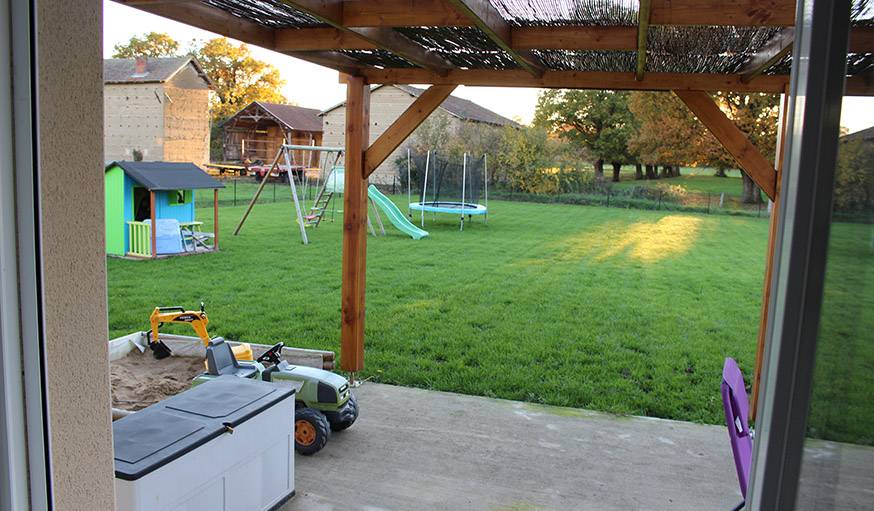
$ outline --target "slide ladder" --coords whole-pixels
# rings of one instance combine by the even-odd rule
[[[368,196],[375,205],[385,213],[391,223],[398,229],[416,240],[426,237],[429,233],[415,226],[407,218],[394,203],[377,189],[373,184],[368,187]]]

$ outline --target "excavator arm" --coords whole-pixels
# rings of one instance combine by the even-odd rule
[[[156,307],[150,316],[151,335],[149,342],[150,346],[156,354],[156,358],[163,358],[170,354],[170,349],[159,340],[159,329],[163,324],[180,323],[189,323],[204,345],[208,346],[211,339],[207,329],[208,318],[201,304],[201,311],[186,310],[179,306],[170,307]],[[234,356],[239,360],[249,361],[254,359],[251,347],[248,343],[242,343],[233,347]],[[166,350],[166,355],[158,357],[158,351]],[[155,347],[156,343],[164,348]]]

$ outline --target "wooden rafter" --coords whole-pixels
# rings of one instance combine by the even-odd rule
[[[293,57],[336,70],[342,73],[353,75],[358,74],[364,67],[357,61],[337,51],[324,50],[318,51],[308,51],[282,52]]]
[[[368,178],[385,159],[449,96],[456,87],[455,85],[435,85],[423,92],[389,127],[366,151],[364,159],[364,179]]]
[[[526,49],[555,49],[578,50],[631,50],[636,48],[637,29],[633,27],[603,26],[558,26],[554,27],[513,27],[511,31],[511,46],[517,50]]]
[[[795,0],[652,0],[652,10],[651,23],[655,25],[683,25],[790,26],[794,24]],[[469,26],[475,23],[451,7],[447,0],[380,0],[376,1],[348,1],[343,3],[342,14],[344,22],[349,26]]]
[[[592,50],[632,50],[636,48],[637,29],[633,27],[593,26],[559,26],[555,27],[511,27],[509,47],[514,51],[541,49]],[[330,27],[317,27],[319,28],[281,29],[276,30],[274,50],[281,52],[319,50],[360,50],[377,49],[376,45],[350,32]]]
[[[248,43],[267,48],[271,48],[273,44],[273,32],[254,22],[239,18],[219,9],[213,8],[200,2],[188,2],[182,1],[172,2],[149,0],[115,0],[119,3],[145,11],[163,17]]]
[[[546,71],[539,79],[522,70],[453,70],[442,76],[420,69],[379,69],[369,68],[361,71],[361,75],[366,77],[372,84],[399,84],[422,83],[440,85],[503,86],[547,88],[559,88],[668,91],[677,89],[714,91],[725,90],[740,92],[761,92],[780,93],[788,80],[788,76],[762,76],[747,84],[742,83],[739,75],[663,73],[647,73],[642,81],[636,81],[633,73],[558,71]]]
[[[746,83],[760,75],[765,71],[782,60],[787,54],[791,52],[794,40],[794,27],[786,27],[781,30],[768,41],[762,47],[739,71],[742,76],[742,80]]]
[[[652,0],[640,0],[639,5],[637,40],[637,51],[636,80],[643,80],[646,66],[647,43],[651,12]]]
[[[473,21],[474,25],[484,32],[495,44],[503,50],[523,69],[535,76],[541,76],[544,69],[538,58],[528,50],[516,50],[511,45],[512,39],[511,28],[501,15],[488,0],[448,0],[452,5],[461,13]]]
[[[652,0],[652,15],[650,21],[653,25],[723,25],[746,26],[789,26],[794,25],[796,2],[792,0]]]
[[[376,47],[388,51],[409,61],[416,65],[440,74],[445,73],[451,68],[451,64],[447,62],[432,52],[408,39],[390,27],[358,27],[346,25],[343,15],[343,7],[347,2],[336,0],[280,0],[285,4],[304,12],[337,29],[348,32],[362,38]]]
[[[874,52],[874,28],[870,27],[857,27],[852,29],[851,30],[849,40],[849,51],[857,53],[867,53]]]
[[[745,134],[723,112],[707,92],[675,90],[674,92],[707,128],[738,163],[746,173],[762,190],[770,199],[774,200],[776,192],[776,169],[759,151],[749,140]]]

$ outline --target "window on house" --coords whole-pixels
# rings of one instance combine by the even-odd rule
[[[192,194],[192,190],[177,190],[170,195],[173,201],[172,203],[176,205],[182,205],[191,203]]]

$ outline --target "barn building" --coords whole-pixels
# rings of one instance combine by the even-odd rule
[[[273,159],[284,140],[291,144],[302,145],[321,145],[323,133],[322,122],[319,110],[291,105],[254,101],[223,122],[223,160],[227,162],[254,162],[259,160],[268,164]],[[297,151],[294,155],[297,164],[313,167],[318,165],[317,159],[318,154],[314,152],[305,153]]]
[[[127,160],[190,162],[202,165],[209,161],[210,120],[209,109],[211,82],[199,63],[193,57],[171,57],[167,58],[104,59],[104,157],[106,161]]]
[[[380,85],[371,90],[370,127],[369,140],[374,142],[426,89],[403,85]],[[480,123],[497,127],[510,126],[519,126],[515,122],[470,101],[450,95],[430,116],[448,114],[452,128],[466,122]],[[344,102],[327,109],[322,113],[324,129],[324,142],[326,146],[343,146],[345,134],[345,113]],[[380,184],[390,184],[397,175],[395,160],[405,150],[399,146],[371,175],[370,182]]]

